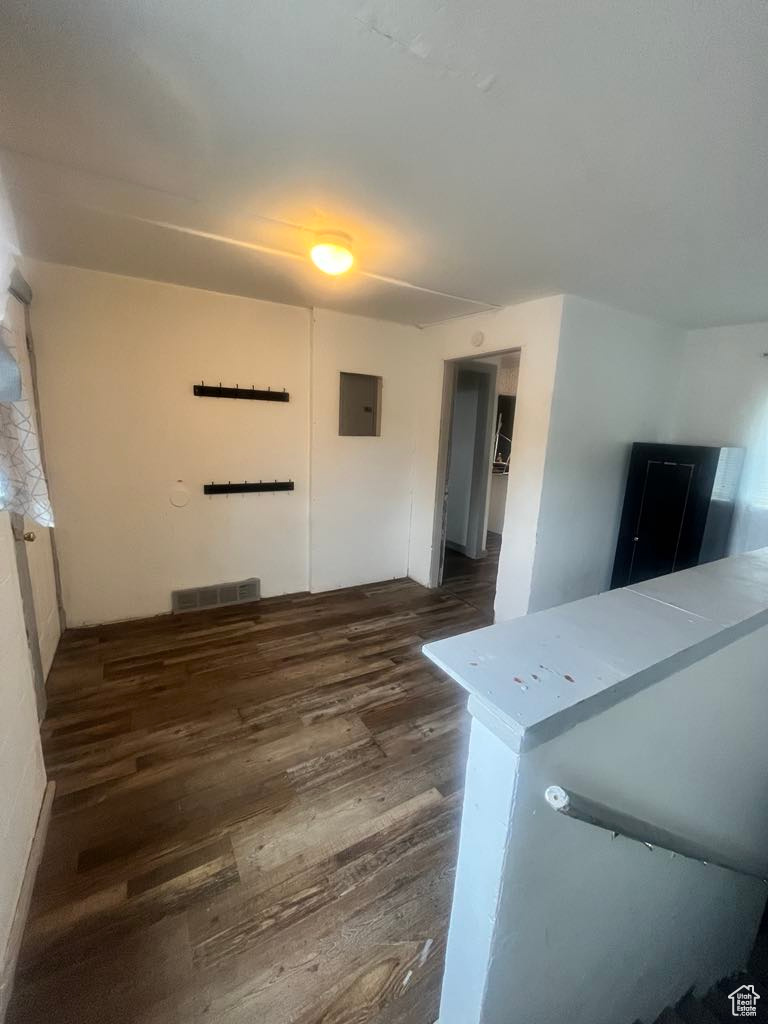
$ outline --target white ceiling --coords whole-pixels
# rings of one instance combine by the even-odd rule
[[[323,305],[394,320],[425,323],[564,290],[689,326],[768,319],[768,10],[762,0],[165,0],[5,0],[0,7],[0,161],[25,252],[40,258],[294,303]],[[360,271],[338,281],[323,277],[302,258],[316,228],[338,228],[353,235]],[[381,280],[374,275],[403,280],[419,288]]]

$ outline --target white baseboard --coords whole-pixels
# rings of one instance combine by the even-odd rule
[[[49,782],[46,786],[35,832],[30,849],[24,876],[3,960],[0,963],[0,1024],[4,1021],[12,993],[15,972],[33,892],[37,872],[43,855],[55,789],[55,782]]]

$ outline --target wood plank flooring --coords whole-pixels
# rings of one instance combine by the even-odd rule
[[[443,576],[443,588],[470,604],[492,619],[502,535],[488,532],[486,543],[487,555],[480,559],[473,559],[450,549],[446,549]]]
[[[433,669],[419,651],[425,641],[485,625],[489,615],[448,588],[429,592],[408,579],[316,596],[296,595],[233,608],[69,632],[63,637],[48,684],[48,716],[43,727],[46,768],[58,785],[49,836],[24,940],[9,1024],[203,1024],[431,1024],[436,1018],[453,880],[468,723],[463,692]]]

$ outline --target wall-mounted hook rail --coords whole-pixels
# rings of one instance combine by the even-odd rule
[[[283,481],[268,481],[233,483],[216,483],[204,484],[204,493],[208,495],[219,494],[248,493],[257,493],[295,490],[293,480]]]
[[[280,391],[270,389],[264,390],[257,390],[254,386],[250,388],[232,387],[223,387],[221,382],[217,385],[207,385],[203,382],[193,385],[194,396],[205,397],[226,398],[252,400],[258,400],[278,402],[289,402],[290,394],[284,389]]]

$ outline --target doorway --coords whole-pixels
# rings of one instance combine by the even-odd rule
[[[438,584],[484,612],[492,620],[507,495],[520,351],[512,351],[488,357],[457,360],[446,364],[446,388],[441,431],[445,453]]]
[[[21,394],[13,397],[10,458],[23,478],[16,500],[15,509],[10,515],[22,607],[39,719],[44,717],[46,706],[45,683],[63,626],[60,591],[52,526],[40,525],[44,521],[53,522],[48,501],[43,444],[38,407],[36,370],[29,314],[31,292],[18,271],[14,271],[3,325],[6,347],[17,368],[21,384]]]

